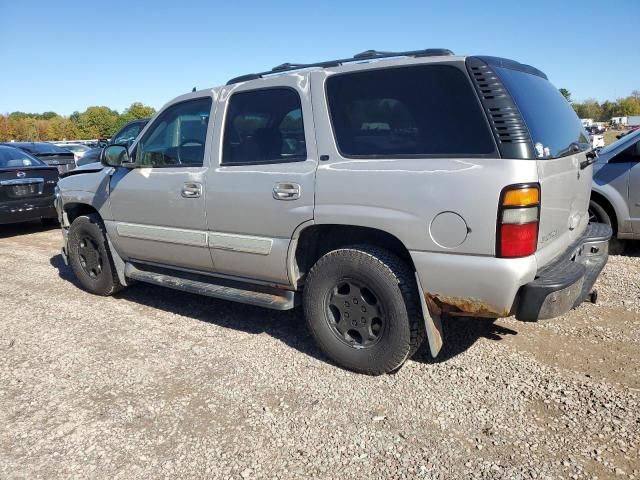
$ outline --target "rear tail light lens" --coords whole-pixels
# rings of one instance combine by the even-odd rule
[[[501,196],[498,212],[498,226],[496,251],[497,257],[508,258],[526,257],[535,253],[537,246],[538,231],[540,211],[540,185],[513,185],[505,188]]]

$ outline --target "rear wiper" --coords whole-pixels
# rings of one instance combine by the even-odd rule
[[[592,149],[592,150],[586,153],[586,160],[584,160],[580,162],[580,169],[582,170],[596,162],[598,154],[596,149]]]

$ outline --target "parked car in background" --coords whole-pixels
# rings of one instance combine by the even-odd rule
[[[112,137],[109,143],[105,142],[105,145],[116,144],[120,144],[130,146],[133,141],[148,122],[148,118],[144,119],[137,119],[126,124]],[[82,159],[76,163],[78,166],[82,166],[100,161],[100,154],[104,147],[100,146],[85,153]]]
[[[614,239],[640,239],[640,130],[636,130],[599,151],[597,160],[594,167],[593,183],[589,211],[590,221],[611,225],[614,237],[610,247],[611,253],[619,253],[622,248],[622,244]]]
[[[13,142],[3,144],[15,148],[20,149],[41,160],[50,166],[55,166],[61,174],[72,170],[76,167],[76,163],[74,154],[68,150],[62,148],[50,143],[42,142]]]
[[[592,287],[607,259],[611,227],[587,222],[594,155],[588,137],[570,104],[540,70],[505,58],[455,55],[444,48],[409,52],[364,52],[351,58],[301,65],[283,64],[271,70],[232,79],[224,86],[185,94],[166,104],[130,145],[115,138],[101,156],[107,168],[72,174],[60,181],[57,205],[64,240],[63,253],[84,290],[108,296],[135,280],[280,310],[292,309],[301,300],[310,330],[322,350],[339,365],[373,375],[396,370],[415,352],[426,337],[434,357],[442,348],[441,317],[506,317],[529,321],[557,317],[592,297]]]
[[[46,164],[23,150],[0,144],[0,224],[13,223],[39,219],[46,221],[55,221],[57,216],[54,204],[54,192],[59,176],[57,168]]]
[[[78,161],[80,161],[84,155],[92,149],[92,147],[85,145],[77,143],[58,143],[54,145],[59,147],[70,151],[74,154],[74,158],[76,162],[76,166],[78,166]]]
[[[622,133],[616,136],[617,139],[620,139],[636,131],[640,130],[640,126],[636,127],[634,127],[625,132]]]
[[[592,148],[596,149],[604,147],[605,145],[604,135],[600,134],[589,133],[588,135]]]

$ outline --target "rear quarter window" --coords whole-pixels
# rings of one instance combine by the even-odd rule
[[[580,150],[586,150],[590,148],[590,143],[587,135],[579,119],[570,104],[558,90],[547,79],[525,72],[496,66],[495,70],[514,100],[524,120],[532,140],[538,158],[556,158],[575,153],[575,147]]]
[[[465,73],[454,66],[442,65],[420,65],[416,66],[389,68],[335,75],[329,78],[326,85],[328,101],[336,142],[342,155],[354,157],[401,157],[445,155],[454,156],[495,155],[495,147],[493,139],[475,93]]]

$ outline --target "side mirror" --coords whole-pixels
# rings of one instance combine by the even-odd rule
[[[106,166],[110,167],[127,166],[131,165],[130,159],[127,148],[122,145],[109,145],[103,149],[101,156],[101,163]]]

